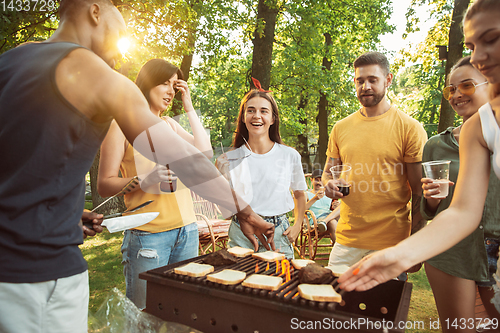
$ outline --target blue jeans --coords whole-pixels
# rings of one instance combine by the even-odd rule
[[[488,282],[476,282],[478,286],[483,287],[490,287],[496,284],[496,281],[493,275],[497,270],[498,253],[500,241],[499,239],[491,238],[485,238],[485,246],[487,254],[488,264],[489,277],[490,281]]]
[[[163,232],[153,233],[133,229],[125,231],[121,250],[123,257],[122,261],[126,283],[126,296],[141,310],[145,308],[146,298],[146,281],[138,278],[139,273],[192,258],[198,256],[198,248],[199,240],[197,223],[192,223],[183,227]]]
[[[273,223],[275,226],[274,241],[277,251],[284,253],[287,259],[294,259],[294,251],[291,243],[289,242],[288,237],[283,235],[283,234],[290,226],[287,215],[283,214],[278,216],[270,217],[262,217],[267,222]],[[229,248],[237,246],[252,249],[254,249],[253,245],[241,230],[237,217],[233,216],[231,225],[228,232],[229,240]],[[258,238],[259,246],[258,252],[264,252],[268,250],[261,244]]]

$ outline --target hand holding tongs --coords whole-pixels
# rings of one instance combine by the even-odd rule
[[[110,200],[120,195],[123,195],[128,193],[137,186],[139,185],[139,180],[137,176],[136,176],[130,180],[119,192],[105,200],[91,211],[92,212],[93,212]]]

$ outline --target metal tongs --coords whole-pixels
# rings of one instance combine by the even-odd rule
[[[97,207],[93,208],[91,212],[95,211],[110,200],[118,196],[123,195],[128,193],[138,185],[139,185],[139,180],[137,176],[136,176],[130,180],[119,192],[105,200],[100,204]]]
[[[148,205],[153,202],[153,200],[149,200],[131,209],[125,211],[121,213],[117,213],[104,216],[103,219],[105,219],[122,216],[125,214],[134,212]]]

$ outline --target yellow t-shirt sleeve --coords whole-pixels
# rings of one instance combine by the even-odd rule
[[[327,150],[326,154],[328,158],[340,158],[339,148],[337,144],[336,135],[336,127],[334,126],[329,137],[328,147]]]
[[[427,134],[421,124],[415,120],[411,122],[415,122],[414,126],[409,126],[409,129],[407,133],[407,143],[406,145],[403,159],[405,163],[416,163],[422,161],[423,149],[425,144],[427,140]]]

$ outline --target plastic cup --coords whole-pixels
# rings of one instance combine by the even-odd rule
[[[443,199],[447,197],[449,193],[449,166],[452,161],[441,160],[436,161],[432,161],[423,163],[422,164],[426,178],[432,179],[434,184],[435,183],[439,185],[440,193],[435,195],[431,196],[432,198]]]
[[[337,165],[330,168],[330,171],[332,175],[334,180],[338,180],[341,182],[336,186],[339,188],[339,192],[340,192],[345,196],[349,195],[351,186],[349,183],[350,178],[351,166],[349,165],[343,164],[341,165]]]
[[[165,181],[160,183],[160,190],[163,192],[175,192],[177,187],[177,177],[171,177],[173,178],[169,181]]]

